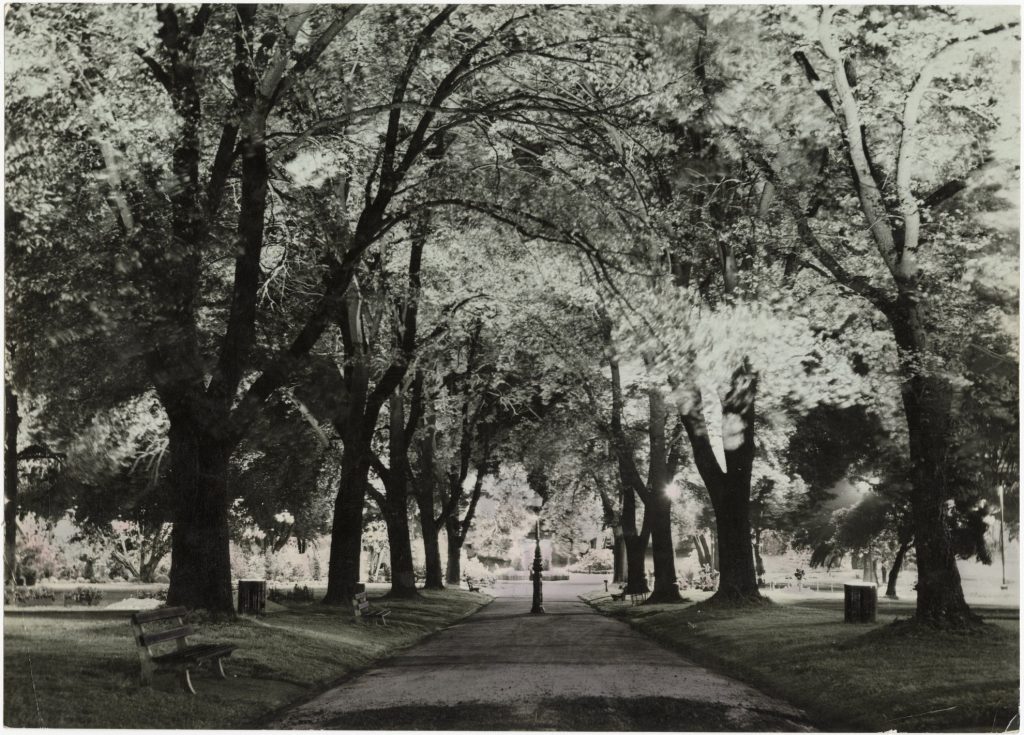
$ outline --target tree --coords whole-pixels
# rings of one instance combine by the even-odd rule
[[[241,6],[227,19],[212,6],[183,10],[163,5],[156,10],[156,48],[147,39],[136,51],[91,45],[91,33],[113,25],[142,22],[139,14],[110,9],[41,17],[43,30],[62,35],[56,26],[67,22],[75,33],[63,49],[80,76],[67,82],[73,95],[86,100],[76,116],[97,139],[111,221],[106,233],[120,261],[119,272],[128,303],[112,319],[142,319],[145,329],[131,330],[146,370],[169,417],[170,485],[175,500],[170,602],[232,613],[228,548],[228,493],[226,482],[230,455],[244,434],[244,414],[281,384],[284,375],[264,378],[238,406],[235,401],[256,342],[256,307],[268,196],[267,124],[275,108],[361,8],[335,10],[310,44],[293,54],[298,36],[316,12],[304,9],[279,19],[252,6]],[[221,280],[227,293],[221,324],[211,325],[198,306],[203,294],[206,248],[223,233],[220,209],[229,176],[238,158],[242,167],[237,225],[225,239],[232,241],[236,269]],[[167,95],[160,121],[164,123],[156,150],[139,150],[129,138],[94,115],[97,108],[113,120],[108,104],[134,123],[145,88],[139,70],[148,70],[152,82]],[[204,147],[204,134],[217,124],[203,113],[220,98],[219,87],[203,83],[217,74],[199,74],[220,68],[234,79],[234,93],[214,151]],[[222,41],[233,41],[234,56],[218,55]],[[26,8],[23,28],[30,27],[35,12]],[[201,164],[209,152],[208,175],[202,177]],[[301,355],[310,345],[304,343],[295,352]],[[110,81],[99,70],[104,68],[112,72]],[[212,332],[218,336],[209,342],[203,339]],[[101,47],[112,59],[100,58]],[[132,54],[139,66],[128,64]]]
[[[956,391],[950,373],[936,368],[932,362],[943,342],[930,335],[947,311],[936,307],[941,289],[933,274],[940,268],[935,237],[923,226],[939,203],[960,185],[941,185],[930,195],[917,188],[928,181],[920,175],[921,143],[925,131],[949,114],[941,105],[927,105],[925,98],[937,79],[944,76],[955,85],[957,74],[946,71],[949,61],[959,56],[965,43],[1001,32],[1017,23],[988,25],[985,18],[974,16],[969,33],[960,24],[954,28],[927,11],[907,22],[868,15],[867,22],[881,37],[899,39],[919,20],[921,31],[938,36],[934,49],[924,60],[912,59],[908,85],[897,86],[898,131],[880,123],[878,96],[867,101],[858,93],[855,69],[859,49],[842,45],[849,32],[838,24],[837,8],[824,9],[817,22],[815,50],[823,56],[832,86],[816,90],[842,134],[845,166],[884,273],[868,280],[845,269],[820,243],[797,208],[793,195],[782,194],[803,230],[804,241],[834,279],[870,302],[886,317],[901,355],[901,394],[909,438],[913,489],[911,497],[918,575],[917,621],[927,624],[965,626],[976,620],[964,599],[944,505],[953,490],[947,485],[945,469],[950,448],[951,399]],[[809,81],[817,85],[820,81],[812,63],[804,53],[799,60]],[[883,160],[876,155],[882,139],[888,139],[894,153]],[[968,124],[968,130],[978,136],[978,126]],[[922,117],[930,112],[935,122]]]

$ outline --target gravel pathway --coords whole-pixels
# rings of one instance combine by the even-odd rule
[[[748,686],[703,668],[647,639],[623,623],[598,614],[588,606],[553,589],[545,602],[546,615],[529,615],[530,599],[520,596],[498,598],[475,615],[435,635],[427,641],[286,712],[265,726],[274,729],[520,729],[684,731],[705,730],[810,730],[801,711]],[[505,591],[521,595],[520,589]]]

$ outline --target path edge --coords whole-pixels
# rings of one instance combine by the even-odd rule
[[[420,638],[395,649],[386,656],[368,662],[320,685],[312,686],[299,697],[259,716],[253,720],[239,725],[238,730],[269,730],[268,723],[287,711],[307,703],[327,692],[340,686],[389,660],[423,643],[480,612],[492,603],[497,598],[491,597],[475,609],[455,619]]]
[[[644,629],[628,616],[606,612],[595,605],[581,594],[578,599],[598,614],[626,625],[638,633],[667,651],[686,657],[694,663],[722,676],[736,680],[786,704],[802,714],[804,722],[815,730],[825,732],[869,732],[852,722],[823,722],[819,714],[795,703],[787,696],[780,692],[768,681],[749,672],[732,668],[721,658],[700,648],[679,643]]]

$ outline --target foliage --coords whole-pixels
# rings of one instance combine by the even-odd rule
[[[593,549],[583,553],[580,557],[579,560],[568,566],[567,570],[571,572],[592,574],[609,573],[613,570],[613,557],[611,549]]]
[[[89,606],[95,606],[99,604],[103,598],[103,591],[94,587],[80,587],[71,592],[65,593],[65,599],[68,603]]]
[[[268,593],[268,600],[275,603],[290,602],[312,602],[314,598],[312,590],[306,586],[300,587],[296,584],[292,590],[282,590],[276,587],[271,587]]]
[[[378,577],[387,548],[376,514],[363,508],[365,482],[349,482],[344,451],[362,473],[399,441],[411,466],[408,480],[431,519],[487,557],[507,558],[529,519],[510,477],[542,494],[546,529],[571,556],[628,514],[613,476],[622,457],[657,469],[655,402],[664,401],[674,478],[648,475],[649,490],[671,492],[676,541],[711,529],[715,479],[734,452],[750,450],[741,482],[753,533],[782,532],[823,561],[850,550],[886,551],[909,542],[912,497],[945,506],[956,553],[987,558],[982,537],[1001,493],[1011,537],[1019,532],[1017,328],[1016,136],[1013,12],[1005,9],[904,7],[318,6],[291,13],[278,7],[20,6],[7,16],[7,371],[26,413],[18,443],[51,447],[67,457],[61,468],[23,461],[20,511],[56,521],[71,511],[87,548],[61,559],[32,537],[22,547],[24,575],[108,575],[154,579],[169,547],[169,524],[201,524],[178,497],[217,497],[231,526],[233,570],[215,570],[222,591],[228,574],[293,579],[320,576],[319,559],[282,560],[328,532],[338,491],[356,498],[346,510]],[[935,395],[935,456],[923,461],[913,401]],[[624,388],[620,436],[611,437],[609,358],[617,360]],[[860,502],[834,505],[844,479],[874,486]],[[380,413],[393,395],[407,425],[401,435]],[[211,555],[188,562],[213,576]],[[748,398],[746,415],[731,409],[737,395]]]
[[[56,594],[53,590],[43,587],[28,587],[19,585],[7,584],[4,588],[4,605],[26,604],[30,605],[38,601],[45,601],[52,604],[56,599]]]
[[[492,586],[496,579],[495,575],[476,557],[466,560],[462,567],[463,575],[477,585]]]

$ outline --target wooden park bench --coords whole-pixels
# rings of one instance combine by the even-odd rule
[[[237,646],[226,644],[189,644],[187,637],[195,632],[187,622],[188,611],[182,607],[171,607],[136,613],[131,616],[131,624],[133,629],[141,663],[141,681],[144,686],[152,684],[152,678],[155,673],[163,671],[173,671],[179,673],[179,680],[183,688],[192,694],[197,694],[190,679],[190,669],[206,664],[212,665],[220,678],[227,679],[221,660],[231,654]],[[178,626],[146,633],[143,626],[174,619]],[[153,647],[172,642],[176,643],[176,649],[168,653],[154,655]]]
[[[473,581],[467,574],[464,578],[468,591],[473,592],[480,592],[480,585],[473,585]]]
[[[624,601],[628,594],[632,605],[638,605],[643,603],[647,597],[647,593],[627,593],[625,586],[619,588],[619,592],[610,594],[613,601]]]
[[[392,612],[388,609],[375,609],[371,608],[366,591],[356,593],[353,598],[353,610],[356,620],[371,619],[383,625],[387,626],[386,619]]]

